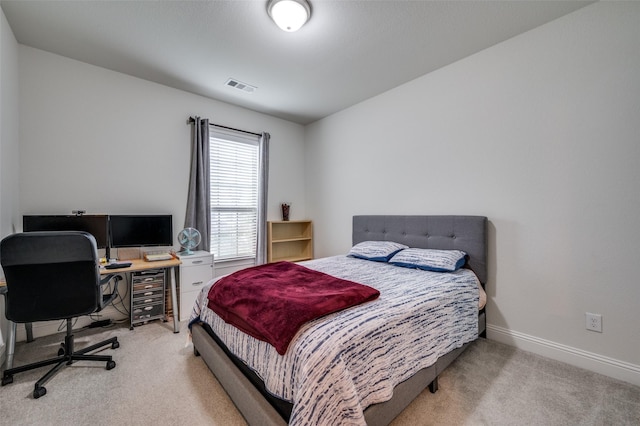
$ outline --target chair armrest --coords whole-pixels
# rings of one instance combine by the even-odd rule
[[[100,283],[99,283],[101,287],[106,285],[113,281],[114,284],[111,293],[107,294],[102,294],[99,309],[95,312],[98,312],[103,309],[106,305],[110,303],[117,297],[118,293],[118,281],[122,280],[122,276],[118,274],[109,274],[100,278]],[[102,291],[99,292],[102,293]]]
[[[2,295],[4,297],[5,301],[5,305],[6,307],[7,299],[8,289],[6,285],[2,285],[4,286],[0,286],[0,295]]]
[[[108,283],[113,279],[115,279],[115,283],[117,287],[117,282],[122,279],[122,276],[118,274],[109,274],[101,277],[100,281],[100,285],[102,286]]]
[[[122,276],[119,274],[109,274],[102,277],[101,277],[99,285],[102,287],[108,284],[109,284],[112,280],[114,285],[113,287],[113,291],[110,293],[113,295],[117,294],[118,285],[118,281],[122,280]]]

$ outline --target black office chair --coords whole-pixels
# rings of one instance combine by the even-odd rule
[[[5,314],[8,319],[16,323],[25,323],[66,319],[66,335],[57,357],[5,370],[1,382],[3,386],[12,383],[14,374],[53,364],[57,364],[35,384],[33,395],[36,399],[46,394],[46,389],[43,385],[61,368],[78,360],[106,362],[106,369],[111,371],[116,365],[111,356],[87,354],[108,344],[114,349],[119,347],[117,336],[81,350],[74,350],[74,337],[72,333],[72,318],[97,312],[117,296],[117,284],[121,277],[112,273],[101,278],[95,238],[89,233],[73,231],[50,232],[30,232],[13,234],[0,241],[0,262],[4,271],[7,286],[4,292],[6,305]],[[102,288],[113,280],[114,284],[112,294],[103,295]]]

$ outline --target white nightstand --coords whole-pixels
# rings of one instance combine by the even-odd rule
[[[196,298],[202,288],[213,278],[214,274],[213,255],[206,251],[196,251],[191,255],[186,255],[178,254],[181,261],[180,270],[180,286],[179,317],[181,321],[189,319]]]

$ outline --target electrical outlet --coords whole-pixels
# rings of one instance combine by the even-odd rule
[[[598,314],[588,313],[587,311],[586,316],[586,329],[588,330],[602,333],[602,315]]]

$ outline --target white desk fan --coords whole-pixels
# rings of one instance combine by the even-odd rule
[[[178,235],[178,241],[183,250],[182,249],[181,255],[191,255],[194,253],[193,250],[195,248],[200,244],[201,240],[201,235],[198,230],[194,228],[189,227],[180,231]]]

